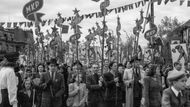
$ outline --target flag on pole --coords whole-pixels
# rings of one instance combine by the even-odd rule
[[[62,25],[62,28],[61,33],[68,33],[69,27],[68,25]]]

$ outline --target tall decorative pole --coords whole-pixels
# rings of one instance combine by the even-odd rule
[[[81,33],[80,28],[82,28],[78,25],[82,20],[82,19],[79,14],[78,12],[80,11],[75,8],[75,10],[73,10],[73,11],[75,15],[74,19],[72,20],[70,24],[71,26],[74,30],[74,35],[73,35],[69,38],[72,39],[73,42],[76,46],[76,60],[78,60],[78,45],[79,41],[77,40],[81,37]]]
[[[135,36],[134,51],[134,56],[132,57],[134,57],[133,61],[134,59],[133,72],[133,79],[134,81],[132,87],[133,91],[133,95],[134,97],[136,93],[139,93],[139,91],[135,90],[139,84],[138,83],[141,78],[140,73],[140,69],[136,61],[137,61],[138,57],[138,53],[137,48],[138,47],[139,35],[141,31],[142,27],[141,24],[142,26],[143,21],[144,17],[143,19],[143,13],[142,15],[143,11],[139,12],[141,13],[141,16],[139,20],[137,18],[136,22],[136,26],[133,28],[133,32]],[[136,102],[132,102],[133,104]]]
[[[107,8],[110,4],[110,1],[108,0],[104,0],[104,2],[101,2],[100,7],[100,9],[103,15],[103,26],[102,39],[102,44],[101,42],[102,46],[102,56],[101,60],[102,58],[101,65],[101,72],[102,76],[103,74],[104,70],[103,72],[104,68],[104,48],[105,34],[105,29],[106,25],[104,24],[106,24],[105,17],[107,11],[106,6]]]
[[[74,36],[73,34],[70,38],[70,40],[74,42],[72,43],[76,45],[76,60],[78,61],[79,60],[78,55],[78,50],[79,46],[77,45],[79,45],[79,41],[77,40],[81,37],[81,33],[80,28],[82,28],[78,25],[82,20],[82,19],[79,14],[78,12],[80,11],[75,8],[75,10],[73,10],[73,11],[75,15],[74,19],[72,20],[70,24],[71,26],[74,30]],[[77,71],[78,77],[79,80],[79,72],[78,67],[77,65],[77,69],[78,73]],[[79,94],[80,97],[80,91],[78,92]],[[79,96],[79,100],[80,102],[80,98]],[[79,82],[78,85],[79,87]]]
[[[121,33],[120,32],[121,28],[120,19],[118,15],[117,20],[117,25],[116,29],[117,37],[117,66],[119,63],[119,46],[120,48],[119,44],[120,38]],[[117,94],[118,89],[116,84],[116,96],[115,103],[117,106],[118,93]],[[118,83],[117,82],[117,84],[118,84]]]
[[[120,45],[119,47],[120,42],[119,44],[120,38],[120,34],[121,36],[120,30],[121,30],[120,17],[118,15],[117,20],[117,25],[116,29],[117,37],[117,66],[119,63],[119,58],[120,54],[119,56],[119,51]]]

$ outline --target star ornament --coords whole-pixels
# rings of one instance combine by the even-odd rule
[[[152,21],[152,20],[154,17],[149,14],[149,16],[147,17],[145,17],[147,21],[147,23]]]
[[[57,16],[60,17],[61,17],[61,13],[58,12]]]
[[[77,13],[81,10],[77,10],[76,7],[74,11],[73,9],[74,14],[79,14]]]
[[[50,28],[52,28],[52,32],[55,32],[59,29],[54,25],[55,26]]]

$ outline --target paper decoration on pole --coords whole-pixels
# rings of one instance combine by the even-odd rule
[[[76,44],[74,43],[78,42],[78,40],[81,36],[82,32],[80,30],[81,26],[77,25],[82,21],[82,19],[78,12],[80,11],[75,8],[75,10],[73,10],[73,11],[75,15],[75,16],[72,20],[70,24],[71,25],[71,29],[74,29],[74,33],[76,33],[70,37],[70,41],[72,44]]]
[[[119,16],[118,15],[117,21],[117,25],[116,30],[117,36],[120,36],[121,35],[120,31],[121,29],[121,25]]]
[[[104,2],[101,2],[100,7],[100,9],[104,16],[105,14],[106,16],[107,11],[106,6],[107,8],[110,4],[110,1],[108,0],[104,0]]]
[[[38,22],[42,22],[41,17],[45,14],[37,12],[37,11],[41,9],[43,5],[43,0],[33,0],[31,1],[26,4],[25,5],[23,9],[23,14],[25,18],[31,21],[35,21],[37,23]]]
[[[184,63],[186,63],[188,60],[187,55],[186,44],[172,44],[171,46],[171,50],[173,63],[178,62],[180,62],[182,65],[182,69],[185,70]]]
[[[61,28],[62,26],[61,33],[68,33],[69,27],[68,25],[62,25]]]

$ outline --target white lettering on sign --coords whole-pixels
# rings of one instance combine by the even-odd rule
[[[27,14],[36,9],[36,7],[37,9],[39,5],[39,1],[36,1],[30,5],[26,7],[26,12]]]
[[[155,34],[156,32],[156,30],[152,30],[148,32],[147,33],[146,35],[148,36],[151,36]]]

